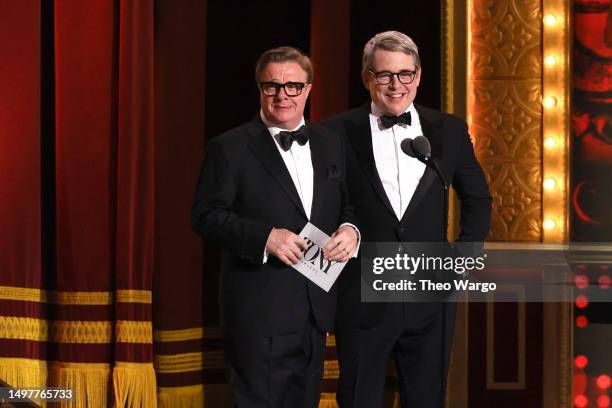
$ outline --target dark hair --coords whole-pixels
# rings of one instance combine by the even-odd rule
[[[277,47],[264,52],[259,58],[256,64],[255,71],[255,77],[256,81],[259,81],[259,77],[261,73],[269,63],[279,63],[291,61],[295,62],[307,73],[307,82],[311,84],[313,77],[313,70],[311,62],[309,58],[299,50],[294,47]]]

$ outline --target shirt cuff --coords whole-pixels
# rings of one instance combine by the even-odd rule
[[[356,248],[352,256],[352,258],[356,258],[358,255],[361,239],[361,235],[359,230],[354,224],[350,223],[346,222],[348,223],[342,223],[339,228],[343,226],[348,226],[352,227],[355,231],[357,235],[357,243]]]

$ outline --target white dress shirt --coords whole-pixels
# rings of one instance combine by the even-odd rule
[[[292,143],[291,148],[286,152],[280,145],[278,135],[281,131],[294,131],[306,124],[303,117],[297,127],[293,129],[285,129],[273,126],[269,122],[264,116],[262,111],[260,111],[261,118],[273,139],[290,175],[295,186],[308,219],[310,220],[311,214],[314,185],[314,175],[309,140],[302,146],[298,143]],[[360,240],[360,233],[356,226],[350,223],[344,223],[340,226],[348,225],[356,230],[358,237],[358,242],[353,257],[357,257]],[[268,251],[264,248],[264,254],[263,263],[267,262]]]
[[[307,217],[310,221],[313,195],[313,170],[310,147],[310,142],[308,141],[302,146],[296,142],[292,143],[291,148],[286,152],[280,145],[278,135],[281,131],[295,131],[305,124],[303,117],[298,126],[293,129],[284,129],[270,125],[262,113],[261,116],[263,121],[274,140],[277,148],[290,174],[299,196]]]
[[[406,111],[411,113],[411,125],[398,124],[386,129],[382,127],[380,117],[384,114],[372,102],[370,117],[373,150],[376,167],[384,189],[398,220],[402,218],[425,170],[426,166],[417,159],[407,156],[401,149],[401,142],[407,138],[413,139],[418,136],[423,135],[418,114],[412,103]]]

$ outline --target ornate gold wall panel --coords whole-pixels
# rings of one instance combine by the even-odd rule
[[[488,241],[540,241],[542,237],[542,212],[541,208],[542,186],[542,68],[541,64],[542,40],[542,5],[540,0],[471,0],[468,12],[470,26],[468,76],[468,121],[477,156],[486,174],[494,200],[492,218],[492,225]]]

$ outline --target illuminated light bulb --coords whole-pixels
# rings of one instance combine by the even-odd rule
[[[545,65],[549,67],[551,67],[555,65],[557,61],[557,57],[556,57],[552,55],[548,55],[544,60]]]
[[[574,400],[574,405],[579,408],[585,408],[587,407],[589,403],[588,399],[585,395],[581,394],[579,395],[577,395]]]
[[[598,281],[600,288],[604,289],[608,289],[610,286],[612,282],[611,283],[611,278],[607,275],[601,275],[598,279]]]
[[[597,404],[599,408],[609,408],[610,406],[610,400],[609,396],[605,395],[600,395],[597,400]]]
[[[588,323],[588,319],[584,316],[578,316],[575,323],[578,328],[583,328],[587,327]]]
[[[549,108],[549,109],[557,105],[557,100],[555,97],[551,96],[548,96],[544,98],[543,103],[544,107]]]
[[[609,388],[611,384],[611,380],[610,376],[604,374],[597,377],[596,382],[599,388],[604,389],[605,389]]]
[[[556,224],[555,220],[549,218],[545,220],[543,225],[546,230],[551,230],[555,228],[557,224]]]
[[[557,19],[556,15],[552,14],[549,14],[544,17],[544,23],[549,26],[552,26],[556,24],[557,23]]]
[[[588,359],[586,356],[582,355],[578,355],[577,357],[576,355],[574,362],[577,368],[584,369],[588,364]]]
[[[579,289],[586,289],[589,285],[589,279],[587,275],[583,274],[579,274],[575,276],[575,286]]]
[[[543,184],[545,189],[550,190],[554,189],[556,186],[556,180],[553,178],[547,178],[544,182]]]
[[[551,149],[552,149],[556,146],[557,142],[558,141],[554,138],[556,137],[547,137],[545,140],[544,144],[546,148]]]
[[[575,304],[577,308],[582,309],[586,308],[587,307],[589,303],[588,301],[588,297],[585,295],[578,295],[575,300]]]

